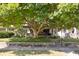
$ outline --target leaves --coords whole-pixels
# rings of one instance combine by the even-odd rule
[[[13,24],[14,26],[18,26],[18,27],[22,25],[23,23],[27,21],[28,22],[31,24],[32,24],[31,27],[36,28],[41,27],[39,26],[43,23],[45,23],[43,26],[47,25],[48,26],[53,28],[58,27],[56,28],[61,27],[64,25],[66,27],[70,28],[74,26],[79,27],[79,23],[78,25],[79,19],[79,13],[78,15],[79,11],[78,12],[79,8],[79,4],[75,3],[69,3],[71,4],[67,3],[56,3],[58,4],[54,3],[55,4],[45,3],[46,4],[42,3],[41,4],[39,3],[28,3],[30,4],[26,3],[5,3],[7,4],[2,3],[1,5],[0,3],[0,11],[1,9],[0,14],[0,22],[3,23],[4,26],[7,26],[5,25],[9,26]]]

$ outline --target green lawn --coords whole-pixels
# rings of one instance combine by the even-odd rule
[[[11,38],[0,38],[0,42],[9,42]]]
[[[49,55],[56,56],[61,56],[65,54],[65,52],[59,51],[50,50],[38,51],[40,50],[36,51],[32,50],[30,51],[26,50],[25,52],[25,50],[21,51],[20,50],[16,51],[8,51],[4,50],[6,51],[0,50],[0,56],[21,56],[34,55],[42,55],[40,56],[46,55],[51,56]]]

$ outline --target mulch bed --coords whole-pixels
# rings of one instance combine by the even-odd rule
[[[51,44],[47,45],[43,45],[39,44],[35,45],[27,44],[9,44],[9,46],[13,46],[24,47],[50,47],[48,48],[53,47],[67,47],[71,48],[74,47],[78,47],[75,45],[71,44],[67,45],[67,44],[63,46],[60,45],[62,44],[55,45]]]

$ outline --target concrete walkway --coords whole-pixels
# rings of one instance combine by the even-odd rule
[[[7,43],[5,42],[0,42],[0,49],[8,47]]]

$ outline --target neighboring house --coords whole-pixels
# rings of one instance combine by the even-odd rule
[[[57,31],[57,35],[61,38],[69,37],[72,38],[79,38],[79,31],[74,27],[74,28],[70,30],[72,31],[70,31],[66,29],[66,31],[60,30],[58,33]]]

